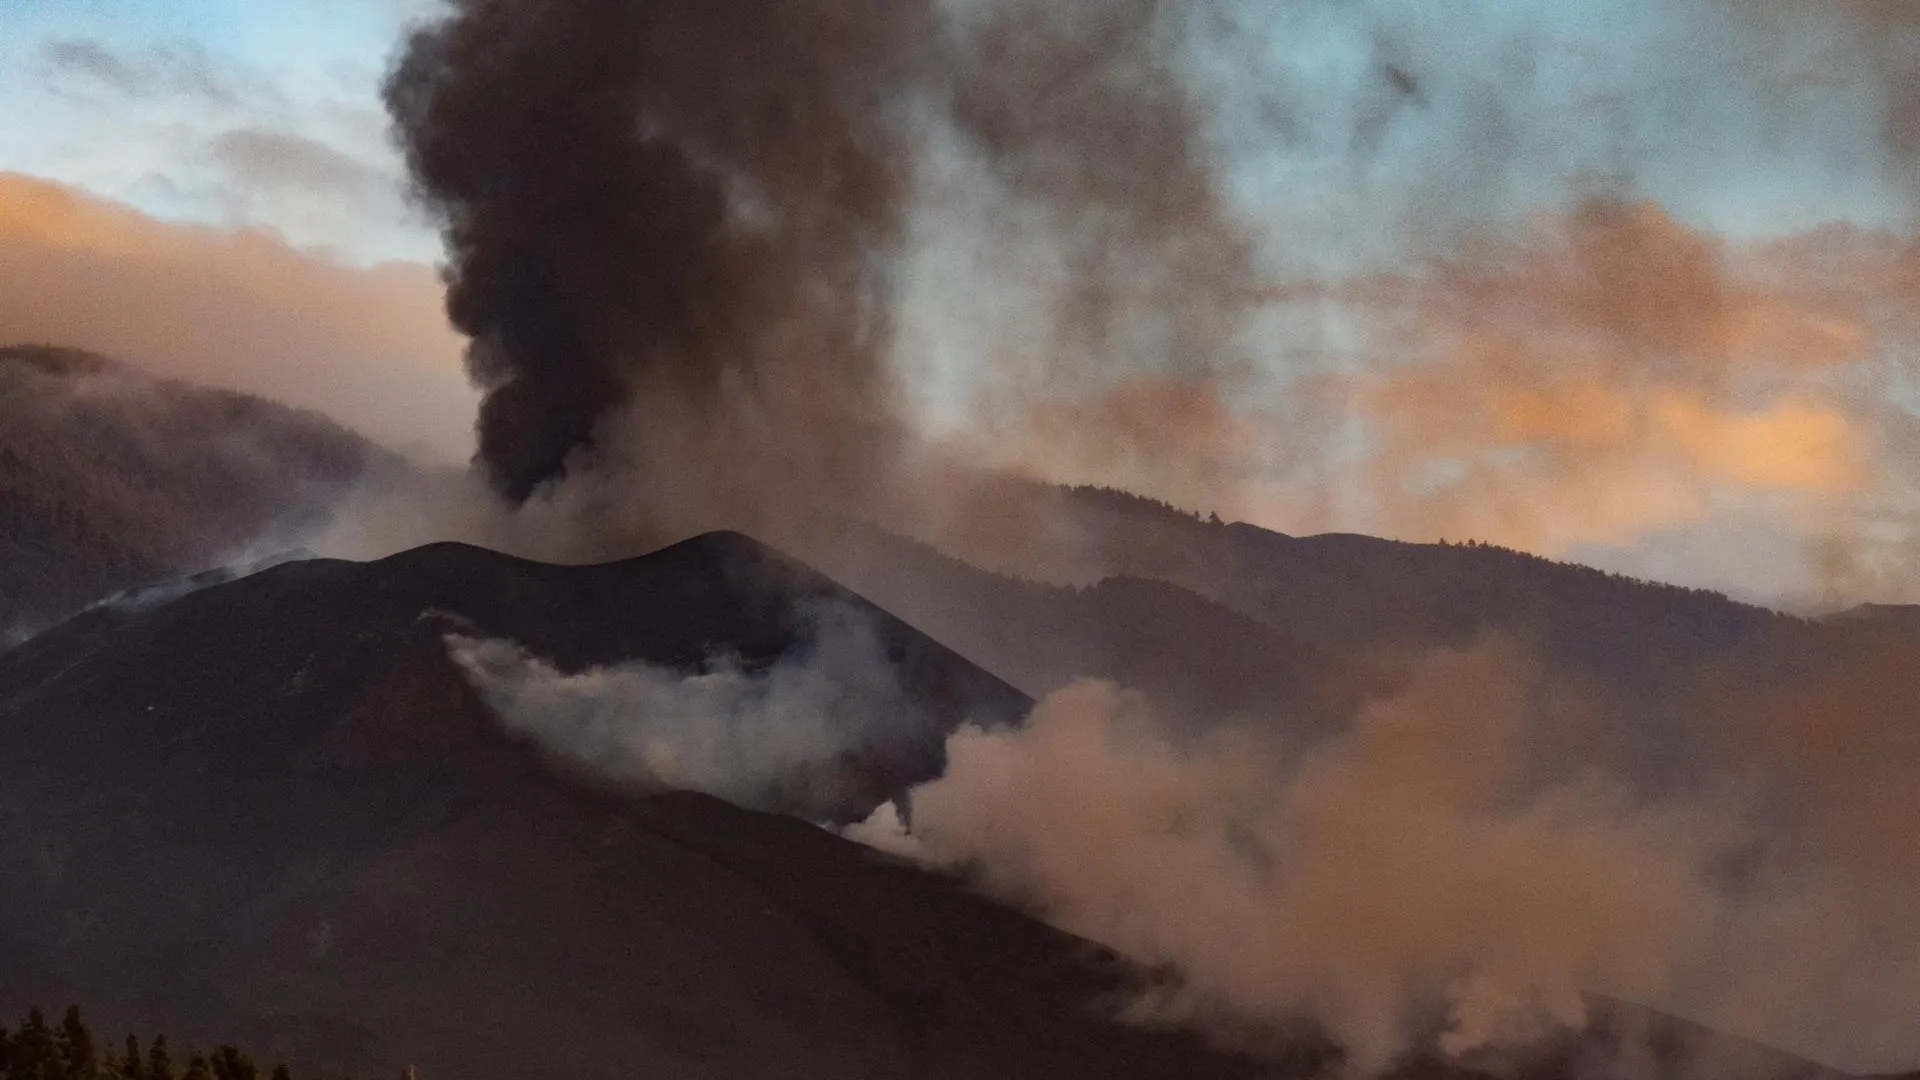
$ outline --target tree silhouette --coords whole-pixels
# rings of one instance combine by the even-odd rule
[[[147,1080],[175,1080],[173,1062],[169,1051],[166,1036],[157,1034],[150,1045],[146,1071]]]
[[[165,1035],[154,1035],[143,1058],[139,1038],[131,1033],[125,1038],[125,1057],[96,1050],[93,1034],[77,1007],[69,1007],[57,1029],[47,1023],[41,1009],[34,1007],[16,1032],[0,1024],[0,1080],[176,1080],[173,1058]],[[179,1080],[260,1080],[260,1069],[250,1055],[234,1045],[221,1044],[210,1054],[192,1053],[186,1072]],[[293,1080],[288,1066],[282,1062],[273,1069],[268,1080]],[[406,1075],[411,1080],[413,1073],[410,1066]]]
[[[222,1045],[217,1047],[211,1059],[211,1067],[214,1080],[258,1080],[258,1070],[250,1057],[231,1045]]]
[[[8,1080],[56,1080],[64,1076],[54,1036],[41,1010],[36,1006],[30,1010],[17,1039],[9,1066]]]
[[[64,1015],[57,1041],[58,1052],[63,1061],[65,1077],[69,1080],[94,1080],[98,1075],[98,1060],[91,1032],[83,1020],[78,1005],[70,1005]]]

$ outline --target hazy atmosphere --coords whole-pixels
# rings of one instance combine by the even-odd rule
[[[1120,132],[1097,173],[1060,173],[1062,139],[1096,169],[1089,125],[1106,106],[1083,92],[1017,130],[991,118],[987,92],[942,118],[923,79],[945,61],[911,57],[880,77],[923,97],[872,116],[903,157],[890,163],[859,272],[884,275],[885,320],[859,346],[886,374],[886,418],[953,452],[1054,480],[1108,483],[1294,534],[1349,530],[1416,540],[1473,538],[1802,608],[1912,599],[1915,329],[1910,325],[1915,18],[1900,3],[1585,0],[1547,7],[1237,2],[1041,17],[1015,48],[1117,49],[1110,70],[1045,69],[1045,79],[1089,79],[1155,147],[1144,159]],[[388,444],[446,462],[468,456],[473,398],[442,320],[433,207],[411,199],[379,94],[403,26],[433,6],[368,0],[162,5],[27,0],[7,6],[0,90],[16,120],[0,138],[8,279],[0,336],[98,348],[155,368],[315,407]],[[986,3],[950,5],[961,20],[1016,15]],[[1006,82],[992,92],[1031,97],[1038,87]]]
[[[1192,0],[5,0],[0,3],[0,703],[0,1002],[0,1080],[253,1080],[313,1076],[879,1080],[1916,1080],[1920,1057],[1920,5],[1897,0]]]

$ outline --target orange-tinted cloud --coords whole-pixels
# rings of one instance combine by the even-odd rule
[[[1739,245],[1679,222],[1655,204],[1595,200],[1503,230],[1486,230],[1432,253],[1408,272],[1349,281],[1308,281],[1267,289],[1257,299],[1284,311],[1321,314],[1342,360],[1332,372],[1261,387],[1249,379],[1152,377],[1123,380],[1092,396],[1028,403],[1017,423],[997,425],[990,451],[1044,477],[1125,484],[1171,501],[1294,531],[1352,529],[1420,539],[1476,537],[1552,553],[1586,542],[1628,542],[1650,531],[1690,525],[1730,507],[1762,505],[1805,526],[1884,488],[1898,464],[1884,442],[1885,375],[1901,344],[1920,342],[1911,300],[1920,297],[1920,262],[1910,244],[1882,235],[1835,227],[1765,244]]]
[[[459,367],[462,341],[444,320],[441,285],[431,267],[397,263],[355,269],[300,251],[271,234],[171,224],[41,179],[15,174],[0,176],[0,341],[50,343],[96,350],[164,375],[242,390],[323,411],[382,441],[447,459],[465,458],[475,401]]]
[[[1655,206],[1602,201],[1535,219],[1515,234],[1481,237],[1389,290],[1365,291],[1354,306],[1372,335],[1369,372],[1350,381],[1350,402],[1374,435],[1368,470],[1391,527],[1407,532],[1462,531],[1549,550],[1580,541],[1629,539],[1640,530],[1689,522],[1718,500],[1782,494],[1811,501],[1846,496],[1872,483],[1874,438],[1860,380],[1891,332],[1873,310],[1906,280],[1838,280],[1825,270],[1832,257],[1859,257],[1830,233],[1745,251],[1679,223]],[[1439,478],[1407,490],[1407,480],[1439,466]],[[1480,505],[1491,491],[1498,505]]]

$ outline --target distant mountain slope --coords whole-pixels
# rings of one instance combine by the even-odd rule
[[[510,637],[567,668],[639,658],[692,671],[718,651],[759,667],[797,647],[815,604],[832,601],[865,612],[918,708],[848,766],[861,807],[940,768],[940,736],[966,716],[985,722],[1021,715],[1026,698],[819,575],[737,535],[713,534],[632,561],[596,567],[548,567],[457,545],[436,545],[366,565],[324,560],[284,565],[151,607],[97,608],[0,656],[0,987],[0,999],[89,1000],[110,1023],[240,1038],[307,1071],[390,1073],[412,1060],[424,1075],[496,1080],[537,1076],[848,1080],[895,1077],[1165,1078],[1253,1076],[1250,1062],[1206,1050],[1195,1037],[1127,1028],[1101,1018],[1098,1002],[1136,977],[1095,948],[807,825],[688,794],[633,799],[584,781],[502,731],[447,657],[447,630]]]
[[[1615,714],[1635,713],[1657,729],[1690,708],[1702,678],[1786,685],[1858,649],[1865,625],[1822,624],[1733,601],[1714,592],[1646,582],[1481,544],[1416,544],[1348,534],[1295,537],[1245,524],[1205,519],[1152,500],[1106,489],[1052,489],[1032,496],[1059,541],[1037,553],[992,553],[999,565],[1074,566],[1100,584],[1076,590],[992,574],[922,544],[859,525],[846,530],[838,551],[815,556],[842,578],[1033,693],[1055,684],[1061,670],[1133,680],[1143,667],[1114,657],[1158,658],[1162,700],[1186,710],[1195,702],[1287,716],[1339,708],[1359,692],[1391,683],[1400,664],[1437,648],[1467,646],[1492,635],[1513,643],[1557,676],[1578,682]],[[1048,631],[1030,635],[1005,628],[1045,625]]]
[[[277,525],[293,534],[359,478],[376,468],[399,466],[397,459],[325,418],[245,395],[152,378],[93,353],[39,346],[0,347],[0,635],[41,626],[119,589],[204,569]]]
[[[984,570],[909,538],[852,523],[813,556],[836,577],[1037,698],[1077,678],[1102,678],[1147,694],[1166,717],[1203,725],[1238,716],[1281,717],[1298,730],[1323,730],[1349,716],[1361,693],[1379,687],[1380,677],[1369,666],[1169,581],[1129,576],[1111,577],[1085,587],[1052,585]]]
[[[1906,635],[1920,641],[1920,605],[1863,603],[1825,617],[1822,621],[1832,625],[1847,626],[1861,630]]]
[[[1650,658],[1687,660],[1803,621],[1736,601],[1713,592],[1639,580],[1482,543],[1418,544],[1350,534],[1292,536],[1242,523],[1211,521],[1126,492],[1085,487],[1064,490],[1054,505],[1092,549],[1092,558],[1109,571],[1173,581],[1327,647],[1344,649],[1387,642],[1459,642],[1489,627],[1527,636],[1581,663],[1636,664]]]

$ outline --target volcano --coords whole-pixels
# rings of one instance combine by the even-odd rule
[[[943,770],[944,738],[959,725],[1019,723],[1031,699],[923,633],[797,561],[739,534],[714,532],[635,559],[594,566],[549,566],[458,544],[439,544],[368,563],[313,559],[122,596],[0,655],[0,1009],[41,1001],[83,1000],[107,1024],[195,1040],[236,1039],[313,1072],[377,1075],[415,1064],[426,1077],[880,1077],[1186,1078],[1314,1075],[1330,1060],[1313,1039],[1256,1057],[1223,1050],[1190,1032],[1120,1022],[1124,1005],[1159,977],[1097,946],[802,820],[687,792],[615,788],[512,733],[448,654],[448,634],[507,640],[565,673],[638,662],[695,675],[723,662],[758,671],[805,650],[823,604],[863,619],[915,710],[833,763],[841,779],[810,817],[847,821]],[[1529,1068],[1544,1079],[1592,1072],[1617,1033],[1655,1028],[1664,1072],[1686,1072],[1701,1045],[1723,1060],[1728,1042],[1647,1013],[1617,1008]],[[1834,1077],[1807,1063],[1761,1051],[1747,1059],[1768,1076]],[[1419,1057],[1400,1067],[1400,1080],[1471,1075],[1455,1064]]]
[[[945,726],[1016,719],[1030,704],[1020,693],[832,582],[741,535],[711,533],[638,559],[600,566],[558,568],[446,543],[365,564],[323,560],[289,563],[153,605],[136,596],[93,610],[0,657],[0,922],[0,988],[21,1000],[85,999],[100,1016],[134,1027],[236,1035],[312,1069],[377,1073],[416,1063],[426,1076],[500,1077],[1242,1076],[1254,1067],[1187,1036],[1122,1027],[1103,1004],[1139,976],[1095,947],[971,895],[954,882],[893,863],[814,825],[683,792],[640,797],[598,785],[503,731],[446,654],[447,628],[507,638],[564,669],[638,659],[693,671],[721,652],[751,667],[796,647],[812,607],[829,601],[864,612],[930,727],[902,732],[858,764],[868,804],[938,772]]]

